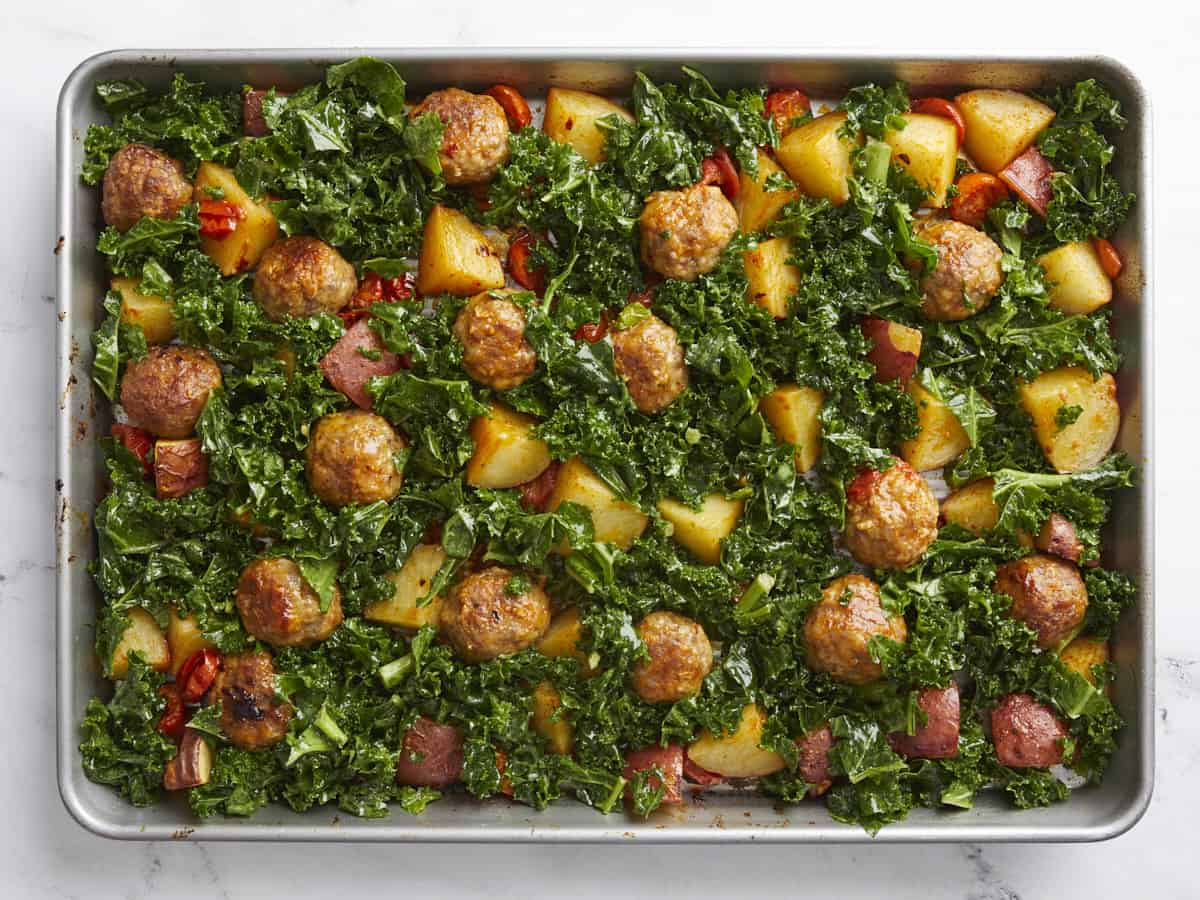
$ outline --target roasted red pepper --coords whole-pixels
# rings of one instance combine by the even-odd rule
[[[245,217],[245,211],[239,205],[226,200],[205,199],[199,205],[199,215],[200,225],[199,232],[202,236],[220,239],[228,236],[234,232],[238,226],[239,221]]]
[[[362,279],[356,292],[347,305],[338,315],[348,327],[368,314],[370,306],[378,302],[392,302],[411,299],[414,295],[414,280],[410,273],[388,279],[384,279],[373,271],[367,271]]]
[[[221,666],[221,658],[219,652],[212,648],[204,648],[193,653],[184,663],[176,677],[176,684],[181,699],[186,703],[198,703],[210,688]]]
[[[158,690],[159,695],[165,699],[166,705],[157,726],[157,730],[177,743],[181,741],[188,718],[183,701],[180,696],[177,686],[173,684],[164,684]]]
[[[578,341],[584,341],[590,343],[596,343],[602,340],[608,332],[609,322],[608,312],[601,312],[600,321],[593,323],[584,323],[575,330],[573,338]]]
[[[154,466],[151,452],[155,442],[153,436],[146,430],[133,426],[118,423],[112,426],[111,433],[116,439],[139,459],[147,476],[152,476],[154,472]]]
[[[512,130],[520,130],[532,123],[532,115],[528,103],[520,92],[515,88],[509,85],[497,84],[488,89],[485,93],[497,100],[504,111]]]
[[[1102,269],[1110,279],[1115,279],[1123,269],[1123,261],[1119,253],[1111,242],[1102,238],[1092,238],[1092,244],[1099,258]]]
[[[522,504],[526,509],[542,513],[546,512],[546,506],[556,486],[558,473],[561,464],[553,460],[548,467],[537,477],[518,486]]]
[[[970,173],[961,177],[956,183],[958,193],[952,199],[949,205],[950,216],[957,221],[979,228],[985,222],[990,208],[1008,197],[1009,192],[1006,186],[995,176],[984,173]]]
[[[781,137],[794,130],[793,121],[811,116],[811,108],[808,96],[800,89],[781,89],[770,92],[764,102],[764,115],[774,119],[777,131]]]
[[[956,129],[958,142],[961,145],[965,137],[966,125],[961,113],[951,101],[937,97],[932,97],[912,100],[910,104],[910,111],[914,113],[938,116],[951,120]]]
[[[514,280],[524,288],[534,292],[540,296],[545,290],[546,272],[544,267],[531,267],[529,262],[534,239],[533,234],[521,228],[510,242],[507,260],[509,270]]]
[[[740,184],[737,170],[727,152],[723,147],[718,146],[712,156],[705,158],[702,163],[702,183],[718,186],[729,200],[734,200],[739,192]]]

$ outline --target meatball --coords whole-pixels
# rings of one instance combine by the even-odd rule
[[[919,559],[937,535],[939,510],[937,500],[925,480],[906,463],[895,459],[893,464],[887,471],[867,470],[859,474],[847,487],[844,539],[848,550],[859,563],[878,568],[903,569]]]
[[[1015,768],[1045,768],[1062,762],[1062,740],[1067,736],[1067,727],[1053,710],[1028,694],[1016,693],[1005,695],[991,713],[992,737],[998,761],[1003,765]]]
[[[688,370],[684,360],[684,352],[674,328],[652,314],[632,327],[612,334],[615,368],[625,381],[631,397],[639,410],[647,414],[653,414],[667,408],[688,386]]]
[[[256,559],[246,567],[239,580],[236,592],[236,603],[246,630],[258,640],[281,647],[310,645],[325,640],[343,620],[340,590],[334,585],[332,602],[324,613],[320,608],[320,597],[304,578],[298,566],[290,558]]]
[[[994,590],[1013,598],[1009,613],[1038,633],[1038,647],[1049,649],[1056,647],[1071,636],[1083,622],[1088,604],[1086,587],[1075,565],[1054,556],[1034,554],[998,567]]]
[[[826,673],[839,681],[859,685],[877,681],[883,674],[881,666],[872,659],[868,646],[871,638],[879,635],[903,644],[907,638],[907,626],[902,616],[888,616],[882,608],[878,585],[862,575],[850,574],[834,580],[823,591],[821,599],[808,613],[804,626],[807,665],[813,670]]]
[[[541,586],[507,568],[495,566],[466,576],[450,588],[440,611],[439,622],[442,633],[461,658],[469,662],[480,662],[523,650],[533,645],[546,632],[550,619],[550,600]]]
[[[151,347],[145,357],[128,365],[121,384],[120,401],[125,412],[133,423],[162,438],[181,439],[191,435],[213,389],[222,385],[221,369],[205,349],[174,345]]]
[[[713,664],[713,653],[711,645],[701,625],[689,618],[670,611],[655,611],[646,616],[637,624],[637,630],[649,657],[638,662],[631,671],[631,683],[636,693],[647,703],[675,702],[698,693]]]
[[[180,162],[147,145],[135,143],[125,145],[112,156],[104,176],[102,187],[102,212],[105,223],[121,232],[129,231],[141,218],[173,219],[182,207],[192,201],[193,187],[186,178]]]
[[[797,770],[811,786],[806,796],[813,798],[823,795],[832,785],[832,776],[829,770],[829,752],[835,740],[827,723],[795,740],[798,756]]]
[[[938,256],[937,265],[921,280],[922,308],[926,318],[938,321],[959,321],[981,312],[999,289],[1004,279],[1001,267],[1002,250],[994,241],[980,230],[952,220],[936,220],[917,224],[914,229],[917,236],[933,246]]]
[[[886,738],[894,751],[903,756],[913,758],[936,759],[954,758],[957,754],[960,724],[960,699],[957,685],[952,683],[948,688],[926,688],[918,694],[918,706],[927,719],[924,724],[919,723],[911,736],[904,731],[891,732]]]
[[[654,192],[647,200],[639,221],[640,226],[642,259],[647,266],[665,277],[691,281],[710,271],[716,266],[723,251],[738,229],[738,217],[735,209],[719,188],[711,185],[698,184],[681,190]]]
[[[526,321],[523,311],[517,304],[503,296],[496,297],[483,293],[472,298],[457,315],[452,332],[464,348],[462,366],[473,379],[495,390],[508,390],[521,384],[533,373],[537,360],[536,353],[524,336]]]
[[[452,87],[429,94],[410,112],[413,119],[431,111],[441,120],[443,128],[441,148],[438,155],[445,181],[451,185],[470,185],[489,181],[509,158],[509,126],[502,107],[491,96],[475,94]]]
[[[368,411],[353,409],[327,414],[317,421],[306,450],[306,468],[308,481],[315,494],[323,501],[334,506],[371,503],[381,500],[390,501],[398,494],[404,478],[396,463],[396,455],[408,445],[384,418]]]
[[[460,780],[464,763],[464,744],[462,735],[455,727],[439,723],[421,715],[405,733],[396,768],[396,781],[403,785],[445,789]]]
[[[262,256],[253,282],[253,296],[269,319],[279,322],[289,317],[306,317],[323,313],[335,314],[342,310],[355,294],[358,283],[354,267],[331,246],[315,238],[307,236],[293,236],[271,245]]]
[[[221,669],[214,682],[212,697],[221,702],[220,727],[225,736],[237,747],[247,750],[269,747],[283,740],[293,711],[289,703],[276,703],[275,674],[272,657],[266,652],[224,656]]]

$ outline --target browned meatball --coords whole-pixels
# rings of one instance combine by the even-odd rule
[[[452,185],[468,185],[489,181],[509,158],[509,128],[503,109],[495,99],[486,95],[474,94],[452,87],[429,94],[410,112],[413,119],[430,111],[437,115],[443,126],[442,141],[439,158],[445,182]]]
[[[1001,266],[1002,251],[998,245],[982,231],[953,220],[939,220],[916,223],[915,234],[933,246],[938,256],[937,265],[921,280],[922,308],[926,318],[939,321],[955,321],[965,319],[982,311],[1000,288],[1004,278]]]
[[[473,379],[495,390],[508,390],[521,384],[534,372],[537,360],[536,353],[524,336],[526,321],[522,309],[513,301],[502,296],[494,297],[485,292],[472,298],[457,315],[452,332],[464,348],[462,366]]]
[[[907,640],[907,626],[902,616],[888,616],[882,608],[878,586],[868,578],[854,573],[834,580],[823,591],[821,600],[808,613],[804,627],[807,665],[813,670],[827,673],[837,680],[852,684],[865,684],[878,680],[883,674],[881,666],[872,659],[868,646],[872,637],[879,635],[900,643]]]
[[[1010,614],[1038,633],[1038,645],[1043,649],[1053,649],[1071,636],[1083,622],[1088,604],[1086,587],[1075,566],[1057,557],[1040,554],[1033,554],[998,567],[994,590],[1012,597]]]
[[[675,330],[656,316],[650,315],[632,327],[612,334],[615,368],[625,381],[631,397],[640,411],[647,414],[653,414],[667,408],[688,386],[688,370],[684,360],[684,352]]]
[[[125,145],[112,156],[104,176],[102,187],[102,212],[105,223],[122,232],[129,230],[142,218],[173,219],[183,206],[191,202],[193,189],[184,175],[183,167],[180,162],[146,145],[134,143]]]
[[[717,264],[723,251],[738,229],[738,217],[735,209],[719,188],[711,185],[697,184],[681,190],[654,192],[647,200],[639,221],[640,226],[642,259],[647,266],[665,277],[691,281],[713,269]]]
[[[960,725],[960,698],[957,685],[952,683],[948,688],[926,688],[918,694],[918,706],[927,719],[924,723],[919,723],[911,736],[904,731],[891,732],[886,738],[894,751],[908,758],[938,759],[953,758],[957,755]]]
[[[253,296],[270,320],[279,321],[289,317],[306,317],[323,313],[336,314],[346,306],[357,290],[356,270],[334,248],[320,240],[307,236],[293,236],[271,245],[262,256],[253,282]]]
[[[519,576],[510,569],[494,566],[466,576],[450,588],[440,611],[439,622],[442,633],[461,658],[469,662],[480,662],[523,650],[533,645],[546,632],[550,619],[550,601],[542,587],[525,576]]]
[[[120,402],[131,422],[161,438],[180,439],[191,435],[213,389],[222,385],[221,370],[205,349],[174,345],[151,347],[145,357],[128,365],[122,380]]]
[[[236,603],[246,630],[257,639],[276,646],[305,646],[325,640],[343,620],[340,590],[334,585],[332,602],[324,613],[320,608],[320,597],[304,578],[299,568],[292,560],[284,558],[256,559],[244,569],[237,586]]]
[[[998,761],[1003,765],[1015,768],[1045,768],[1062,762],[1063,740],[1067,734],[1067,727],[1052,709],[1028,694],[1015,693],[1004,696],[991,713],[992,737]]]
[[[852,556],[862,564],[879,568],[904,569],[922,556],[937,534],[939,509],[937,501],[926,481],[906,463],[895,459],[888,471],[864,470],[847,486],[844,540]]]
[[[631,671],[631,683],[636,693],[647,703],[675,702],[698,693],[713,664],[713,651],[703,627],[692,619],[670,611],[656,611],[645,616],[636,627],[649,657],[638,662]]]
[[[283,740],[293,712],[291,704],[275,702],[275,675],[272,657],[267,652],[223,656],[221,669],[214,682],[212,697],[221,703],[220,725],[223,733],[234,745],[242,749],[251,750],[272,746]]]
[[[368,411],[354,409],[327,414],[317,421],[306,450],[307,475],[310,486],[319,498],[331,505],[369,504],[380,500],[389,501],[398,494],[404,478],[396,463],[396,455],[408,445],[384,418]]]

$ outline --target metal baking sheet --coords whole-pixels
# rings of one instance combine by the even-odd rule
[[[1136,824],[1151,800],[1154,762],[1153,475],[1151,120],[1145,88],[1128,68],[1107,56],[1029,56],[820,53],[780,50],[395,50],[116,50],[86,59],[62,87],[57,114],[58,295],[56,443],[58,781],[64,804],[81,826],[112,838],[304,841],[654,842],[771,843],[970,841],[1090,841],[1115,837]],[[617,811],[607,816],[567,799],[540,813],[505,800],[480,801],[453,794],[414,818],[397,809],[387,819],[362,820],[325,808],[297,814],[282,806],[267,807],[250,819],[196,820],[179,796],[147,809],[131,808],[107,788],[87,781],[80,767],[78,725],[88,698],[104,688],[92,647],[96,589],[86,568],[96,552],[91,516],[103,488],[99,440],[111,420],[106,405],[90,384],[91,334],[97,323],[106,281],[95,243],[100,224],[98,197],[78,180],[86,128],[105,117],[92,89],[97,80],[133,76],[160,88],[179,70],[221,89],[253,84],[295,87],[321,78],[324,67],[367,52],[396,64],[416,95],[451,83],[474,89],[505,81],[536,97],[552,84],[625,95],[638,68],[659,79],[673,77],[684,63],[700,68],[718,84],[798,83],[815,96],[838,96],[850,85],[869,80],[905,79],[915,91],[941,93],[980,85],[1024,89],[1094,77],[1105,82],[1123,103],[1130,124],[1117,143],[1117,177],[1139,196],[1131,218],[1114,241],[1126,262],[1113,302],[1115,330],[1126,361],[1117,377],[1124,418],[1117,444],[1141,465],[1139,485],[1117,497],[1106,543],[1107,562],[1140,578],[1140,604],[1125,616],[1114,638],[1115,702],[1128,724],[1104,785],[1077,790],[1069,802],[1045,809],[1016,811],[999,796],[983,795],[971,811],[914,810],[906,821],[886,827],[873,839],[859,828],[833,822],[818,803],[785,806],[749,792],[728,791],[702,795],[641,820]]]

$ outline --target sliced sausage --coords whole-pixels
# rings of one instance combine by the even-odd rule
[[[364,318],[349,328],[320,361],[320,368],[332,386],[363,410],[372,410],[373,400],[366,390],[367,382],[373,377],[393,374],[401,368],[400,356],[386,349],[382,340]]]
[[[960,721],[960,699],[957,685],[953,684],[946,688],[928,688],[921,691],[918,697],[918,705],[928,721],[917,726],[914,734],[910,735],[903,731],[892,732],[888,736],[888,742],[894,751],[905,757],[931,759],[942,759],[953,758],[957,755]]]
[[[464,763],[463,737],[457,729],[423,716],[417,719],[405,734],[396,768],[396,781],[402,785],[442,789],[454,784],[460,780]]]

